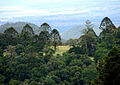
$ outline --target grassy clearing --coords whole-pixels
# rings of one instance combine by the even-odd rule
[[[55,52],[54,56],[56,56],[58,54],[62,55],[62,54],[67,51],[72,47],[70,46],[57,46],[56,52]]]
[[[55,52],[54,56],[56,56],[58,54],[62,55],[63,53],[67,51],[71,48],[73,47],[71,46],[57,46],[56,52]],[[94,58],[92,57],[89,58],[93,61],[94,61]],[[52,48],[53,48],[53,47],[52,46]]]
[[[94,61],[94,58],[92,57],[89,58],[93,61]]]

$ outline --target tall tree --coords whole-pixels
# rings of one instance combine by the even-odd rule
[[[43,23],[40,28],[41,31],[48,31],[50,33],[51,32],[51,28],[49,24],[47,23]]]
[[[49,35],[48,31],[41,31],[41,33],[39,35],[39,40],[45,43],[45,44],[49,44],[48,43],[50,40],[50,33]]]
[[[102,31],[99,36],[100,37],[102,38],[106,36],[107,33],[115,33],[117,30],[115,26],[112,22],[108,17],[105,17],[101,22],[100,27],[98,28],[102,29]]]
[[[44,50],[47,51],[48,49],[49,44],[50,46],[50,35],[48,31],[41,31],[39,35],[39,39],[42,45],[44,45]]]
[[[111,20],[107,17],[106,17],[101,21],[100,28],[101,29],[103,30],[114,31],[114,29],[116,29],[115,25],[113,24]]]
[[[87,54],[90,56],[93,56],[94,52],[95,52],[97,43],[97,39],[95,38],[93,37],[95,36],[88,35],[84,35],[80,37],[80,46],[85,52]]]
[[[85,23],[86,28],[88,29],[93,28],[93,25],[90,20],[87,20]]]
[[[81,36],[79,42],[80,40],[80,48],[81,46],[82,50],[83,48],[87,55],[88,54],[89,56],[93,56],[94,52],[96,48],[97,42],[97,36],[93,29],[93,24],[91,24],[91,23],[88,19],[85,24],[86,27],[82,32],[85,34]]]
[[[101,21],[100,28],[101,30],[102,28],[102,31],[99,36],[100,41],[103,42],[107,43],[107,49],[111,49],[115,42],[115,34],[116,34],[118,30],[117,29],[110,19],[107,17],[106,17]]]
[[[53,29],[51,33],[51,40],[55,50],[56,50],[56,46],[61,42],[61,37],[58,31],[56,30],[58,29]]]
[[[22,35],[26,34],[32,36],[34,35],[34,32],[32,28],[29,24],[26,24],[23,28],[21,32],[21,34],[24,34]]]
[[[34,31],[33,31],[32,27],[28,24],[26,24],[23,28],[20,35],[20,42],[24,44],[24,46],[26,46],[33,42]]]
[[[120,46],[120,25],[117,30],[118,30],[115,36],[116,40],[115,39],[116,43],[116,44],[119,48]]]
[[[92,25],[91,21],[87,20],[85,23],[86,28],[82,30],[83,35],[84,34],[87,34],[92,28],[93,30],[93,23]]]
[[[18,32],[12,27],[9,28],[4,31],[4,32],[6,35],[11,36],[17,36],[18,34]]]
[[[17,44],[17,38],[18,32],[12,27],[9,28],[4,31],[5,36],[4,34],[4,39],[7,43],[9,45],[13,45]],[[16,41],[16,42],[15,43],[15,41]]]

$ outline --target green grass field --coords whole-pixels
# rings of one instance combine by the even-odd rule
[[[62,54],[67,51],[72,47],[70,46],[57,46],[57,49],[54,55],[55,56],[58,54],[62,55]]]
[[[57,49],[54,55],[55,57],[57,54],[61,55],[65,52],[69,50],[69,49],[73,47],[71,46],[57,46]],[[94,58],[92,57],[89,58],[93,61],[94,61]],[[53,47],[52,46],[52,48],[53,48]]]

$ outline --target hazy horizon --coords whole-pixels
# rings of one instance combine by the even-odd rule
[[[7,22],[16,22],[20,21],[33,23],[39,26],[44,22],[47,22],[53,28],[55,28],[62,32],[71,27],[77,25],[84,24],[86,20],[90,20],[93,24],[98,25],[99,25],[102,19],[107,16],[108,17],[112,20],[115,25],[116,26],[118,27],[120,23],[119,24],[120,20],[120,0],[99,0],[101,1],[93,0],[2,0],[4,1],[0,1],[0,24],[3,24]]]

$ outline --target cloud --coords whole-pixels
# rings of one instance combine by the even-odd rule
[[[97,17],[114,16],[119,16],[120,12],[120,6],[118,2],[113,2],[116,1],[120,1],[118,0],[113,0],[108,3],[105,3],[104,4],[104,0],[99,1],[93,0],[87,1],[89,0],[27,0],[23,1],[23,0],[21,0],[20,6],[17,2],[17,0],[13,0],[16,1],[15,5],[10,6],[5,4],[5,6],[4,7],[0,6],[0,20],[3,21],[10,21],[12,19],[14,21],[16,21],[15,18],[19,18],[18,21],[21,19],[24,21],[25,20],[21,17],[26,17],[26,16],[30,17],[39,16],[40,18],[41,19],[45,21],[46,20],[52,21],[58,21],[60,22],[56,25],[62,25],[66,22],[62,23],[62,21],[67,21],[65,25],[64,26],[68,25],[69,24],[75,24],[77,23],[72,20],[74,20],[78,21],[80,19],[85,19],[85,20],[90,17],[94,17],[99,18]],[[22,1],[24,3],[22,6]],[[105,2],[109,1],[107,0],[105,1]],[[52,23],[54,24],[56,22]],[[48,16],[50,17],[47,17]]]
[[[110,0],[113,1],[120,1],[120,0]]]
[[[115,13],[115,11],[120,9],[120,5],[111,5],[109,6],[104,6],[100,7],[102,6],[95,7],[85,8],[87,7],[81,8],[74,7],[68,8],[61,8],[47,9],[33,8],[21,7],[15,6],[11,7],[7,7],[1,8],[0,6],[0,16],[4,16],[3,17],[5,16],[8,17],[6,16],[11,17],[15,17],[30,16],[45,16],[58,15],[73,14],[78,14],[89,13],[93,13],[97,11],[97,15],[98,13],[103,14],[99,12],[108,12],[108,14]],[[109,12],[112,11],[114,12]]]
[[[52,3],[56,3],[63,2],[72,1],[74,0],[27,0],[25,1],[29,3],[30,2],[33,4],[45,4],[50,3],[48,4]]]
[[[4,19],[0,19],[0,22],[7,22],[9,20]]]
[[[1,7],[0,10],[0,17],[1,17],[6,20],[6,19],[10,20],[9,19],[17,17],[32,16],[50,16],[52,17],[50,18],[51,17],[47,18],[52,20],[53,19],[59,20],[72,19],[70,18],[74,19],[72,18],[77,19],[79,17],[84,17],[88,16],[86,17],[94,16],[92,17],[97,16],[104,16],[118,14],[120,13],[120,6],[118,5],[109,5],[111,6],[103,7],[99,7],[83,8],[73,8],[75,7],[67,8],[62,8],[46,9],[38,9],[40,8],[36,9],[23,7],[16,6],[10,7],[3,7],[5,8]],[[55,15],[65,15],[61,17],[60,16],[54,17],[51,16],[57,16]],[[66,16],[69,15],[71,16]]]
[[[43,9],[45,10],[41,9],[32,9],[20,7],[12,7],[6,8],[8,7],[4,8],[0,8],[0,17],[7,18],[7,17],[10,18],[16,17],[31,16],[45,16],[58,15],[73,14],[81,13],[85,13],[90,11],[90,9],[83,9],[79,10],[74,8],[68,8],[64,9],[66,8],[61,8],[61,10],[57,9],[59,8],[55,9],[49,9],[51,10]]]

